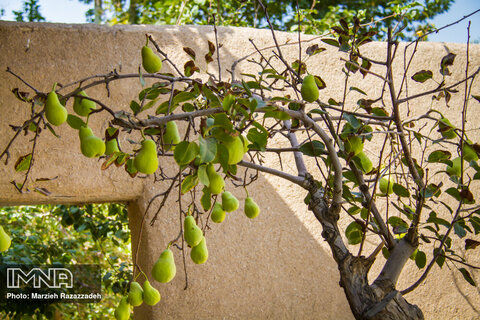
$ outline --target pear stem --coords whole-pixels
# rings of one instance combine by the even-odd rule
[[[146,35],[146,42],[145,46],[148,46],[149,40],[149,38],[147,34]]]
[[[244,186],[245,192],[246,190],[247,197],[249,197],[249,193],[247,188],[245,187],[247,186]]]
[[[141,275],[143,275],[147,281],[148,279],[145,273],[141,270],[140,271],[136,276],[134,280],[136,281],[137,278]]]
[[[145,140],[146,138],[144,134],[144,132],[142,128],[141,131],[140,131],[143,139]]]
[[[57,82],[55,82],[52,88],[52,91],[55,92],[57,84]]]

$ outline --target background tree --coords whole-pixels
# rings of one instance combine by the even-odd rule
[[[40,5],[38,4],[38,0],[26,0],[23,4],[23,10],[19,11],[13,11],[16,21],[20,21],[20,22],[24,21],[31,22],[40,22],[45,21],[45,18],[41,15],[40,10]]]
[[[321,1],[309,1],[305,0],[293,1],[282,0],[274,1],[264,1],[270,15],[271,24],[276,30],[295,31],[298,25],[298,17],[301,22],[301,32],[309,34],[322,34],[330,30],[331,26],[341,17],[345,19],[351,19],[355,16],[364,21],[378,21],[370,27],[377,32],[375,39],[385,38],[388,26],[401,22],[403,26],[403,31],[398,33],[399,39],[409,39],[413,36],[427,33],[435,27],[428,21],[438,15],[447,12],[454,0],[424,1],[396,1],[378,0],[370,1],[367,9],[365,3],[355,0],[344,1],[340,4],[335,0]],[[162,1],[158,0],[115,0],[111,1],[97,0],[77,0],[94,7],[86,12],[87,20],[96,23],[125,24],[213,24],[212,16],[217,16],[216,25],[267,28],[268,24],[258,0],[245,0],[241,1],[231,0],[218,1],[206,0],[193,1],[179,0]],[[14,11],[18,21],[25,21],[23,15],[27,17],[27,21],[46,21],[39,12],[38,0],[25,0],[23,11]],[[299,15],[295,14],[299,7]]]
[[[13,301],[0,301],[0,311],[4,319],[61,319],[64,315],[71,319],[99,319],[99,315],[112,313],[116,305],[115,293],[125,293],[132,276],[131,267],[130,232],[128,228],[128,219],[125,205],[113,204],[94,205],[90,204],[85,206],[53,206],[49,205],[10,207],[0,207],[0,224],[9,230],[12,241],[11,247],[0,256],[0,265],[15,264],[53,265],[58,264],[95,264],[100,266],[102,270],[102,301],[98,303],[67,303],[47,302],[43,300],[36,301],[26,304]]]
[[[447,12],[453,2],[452,0],[429,1],[397,1],[377,0],[371,1],[367,4],[356,0],[351,0],[339,2],[334,0],[322,1],[313,1],[301,0],[296,2],[284,0],[272,1],[263,1],[268,10],[273,28],[286,31],[295,31],[298,25],[298,18],[295,13],[298,5],[301,22],[301,31],[308,34],[321,34],[327,32],[339,17],[350,19],[356,16],[365,21],[378,21],[371,28],[378,32],[377,40],[385,37],[388,26],[401,22],[404,26],[404,30],[398,34],[401,39],[411,38],[417,30],[429,31],[434,27],[427,21],[437,15]],[[217,25],[234,26],[245,26],[261,28],[269,27],[264,12],[258,0],[248,0],[240,1],[232,0],[220,1],[204,0],[196,1],[174,0],[163,1],[155,0],[115,0],[103,5],[112,17],[104,19],[107,23],[152,24],[213,24],[212,17],[217,16]],[[93,0],[82,1],[90,4]],[[95,3],[95,8],[103,6]]]

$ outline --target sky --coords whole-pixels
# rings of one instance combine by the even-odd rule
[[[40,0],[40,12],[46,18],[47,22],[74,23],[86,23],[85,12],[94,5],[86,5],[76,0]],[[468,21],[471,21],[470,32],[472,41],[480,42],[480,12],[455,25],[455,26],[446,29],[438,34],[433,34],[429,36],[429,41],[465,43],[467,40],[467,29]],[[456,0],[449,11],[445,14],[439,16],[431,21],[437,28],[451,23],[480,8],[480,0]],[[0,0],[0,9],[4,9],[5,13],[0,20],[14,20],[13,10],[21,10],[22,6],[23,0]]]

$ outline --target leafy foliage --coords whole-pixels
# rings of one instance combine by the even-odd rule
[[[0,311],[11,319],[23,319],[27,317],[41,319],[50,319],[55,315],[61,314],[71,319],[99,319],[97,314],[105,314],[112,313],[115,301],[111,293],[126,292],[126,286],[131,278],[130,235],[125,205],[113,204],[103,205],[69,206],[54,206],[48,205],[36,206],[6,207],[0,208],[0,224],[7,227],[12,239],[12,244],[9,250],[0,256],[0,264],[14,263],[42,265],[59,263],[64,264],[100,264],[103,273],[102,288],[102,302],[85,304],[57,303],[52,304],[40,301],[27,304],[21,303],[4,302],[0,303]]]

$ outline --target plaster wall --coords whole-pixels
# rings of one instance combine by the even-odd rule
[[[336,267],[321,236],[321,228],[303,204],[304,191],[272,176],[262,175],[249,191],[261,205],[263,214],[251,222],[239,212],[229,215],[224,223],[212,226],[207,235],[210,258],[205,265],[196,266],[187,257],[188,289],[184,291],[185,282],[181,253],[175,249],[178,274],[170,284],[154,284],[162,293],[162,301],[155,308],[144,306],[135,309],[136,319],[271,319],[353,319],[340,286]],[[93,74],[105,74],[115,69],[122,73],[136,73],[140,62],[139,48],[145,43],[144,33],[151,33],[171,59],[182,67],[188,56],[180,49],[186,45],[197,51],[197,57],[207,53],[207,40],[215,41],[212,28],[205,26],[114,26],[46,24],[0,22],[0,148],[6,145],[13,133],[7,124],[20,125],[29,115],[29,107],[15,99],[10,89],[18,87],[25,92],[26,88],[19,80],[3,71],[8,67],[38,89],[47,93],[55,81],[65,84]],[[48,198],[36,192],[18,194],[10,183],[13,179],[21,183],[21,175],[14,173],[13,166],[17,156],[29,153],[28,136],[20,138],[13,148],[9,165],[0,166],[0,205],[35,203],[73,203],[119,201],[128,202],[134,255],[138,241],[140,228],[149,199],[167,188],[167,184],[152,183],[152,177],[132,179],[119,167],[100,171],[101,162],[83,157],[79,150],[77,133],[65,125],[56,131],[63,139],[58,139],[49,134],[43,136],[37,147],[38,153],[29,184],[30,188],[43,187],[52,193]],[[436,272],[417,290],[406,298],[421,307],[427,319],[474,319],[479,317],[480,294],[445,268]],[[137,263],[148,272],[168,242],[177,236],[179,215],[175,199],[170,199],[152,228],[149,223],[156,209],[147,212]],[[260,48],[273,45],[270,31],[244,28],[219,28],[218,36],[221,44],[222,76],[228,80],[232,63],[254,51],[250,39]],[[419,46],[417,56],[412,62],[411,73],[423,69],[438,70],[439,62],[448,50],[457,54],[452,79],[460,80],[464,74],[466,45],[427,43]],[[339,100],[342,93],[337,90],[344,85],[338,51],[330,49],[307,60],[309,70],[322,76],[329,86],[320,94]],[[110,98],[104,88],[92,88],[88,93],[116,109],[126,109],[140,87],[138,80],[123,80],[110,83]],[[378,94],[382,88],[379,79],[354,75],[351,83],[370,93]],[[380,60],[385,57],[385,43],[373,43],[364,48],[367,56]],[[97,135],[101,135],[107,126],[105,117],[94,117],[91,125]],[[418,101],[411,109],[411,117],[432,105],[429,97]],[[480,45],[470,46],[470,63],[477,68],[480,64]],[[283,52],[288,62],[298,58],[297,45],[286,45]],[[461,120],[458,109],[446,109],[439,104],[451,121],[459,125]],[[280,43],[295,42],[298,34],[276,33]],[[256,70],[244,61],[238,64],[236,73],[251,73]],[[170,158],[161,161],[168,175],[174,174],[175,166]],[[478,118],[471,117],[466,125],[473,130],[479,127]],[[288,158],[282,164],[287,171],[294,172],[293,162]],[[278,159],[272,155],[266,159],[268,166],[279,166]],[[403,75],[403,64],[397,63],[394,70],[397,77]],[[241,203],[245,196],[244,190],[234,190]],[[413,278],[401,280],[401,289],[413,282]],[[121,145],[129,151],[132,147],[122,136]],[[303,36],[312,41],[304,46],[321,42],[313,36]],[[354,92],[347,97],[354,103],[360,96]],[[458,106],[462,99],[454,97],[450,105]],[[217,73],[216,63],[209,65],[209,72]],[[420,87],[412,83],[409,88],[411,94]],[[479,140],[478,130],[472,132],[472,138]],[[378,149],[372,147],[369,155],[374,156]],[[310,160],[307,165],[313,169],[316,164]],[[55,178],[49,181],[38,181],[39,178]],[[479,283],[480,274],[472,273]],[[376,246],[375,241],[369,239],[369,245]],[[378,266],[372,270],[373,275],[379,271]],[[479,87],[478,81],[473,86],[477,92]],[[413,265],[410,269],[418,276]]]

